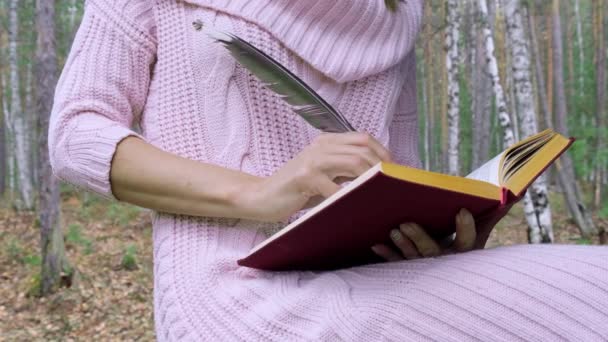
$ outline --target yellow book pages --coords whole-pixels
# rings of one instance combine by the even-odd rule
[[[381,172],[389,176],[411,182],[432,187],[445,189],[450,191],[467,194],[483,198],[500,201],[502,196],[500,188],[493,184],[477,180],[427,171],[392,163],[381,162]]]
[[[499,178],[501,185],[506,183],[505,177],[504,177],[511,163],[515,162],[519,159],[518,157],[525,154],[525,150],[531,149],[535,147],[539,144],[545,144],[556,134],[552,129],[547,129],[543,131],[522,140],[509,147],[503,154],[500,164],[502,170]]]
[[[572,143],[572,140],[565,137],[559,134],[555,134],[550,140],[533,155],[530,158],[521,168],[510,177],[504,181],[504,185],[515,194],[518,195],[522,193],[533,179],[539,174],[564,150]]]

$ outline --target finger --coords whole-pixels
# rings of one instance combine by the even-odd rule
[[[395,252],[393,249],[386,245],[382,244],[378,244],[371,247],[371,248],[374,252],[383,258],[388,261],[396,261],[403,260],[403,257],[400,256],[399,253]]]
[[[338,184],[341,184],[348,181],[352,181],[356,178],[352,177],[345,177],[339,176],[341,177],[336,177],[333,181]]]
[[[315,178],[312,182],[313,184],[314,194],[319,194],[326,198],[329,197],[342,188],[326,176],[323,175]]]
[[[417,249],[413,242],[398,229],[392,229],[390,235],[391,239],[398,248],[405,259],[415,259],[420,257]]]
[[[469,251],[473,249],[477,236],[476,232],[475,221],[471,213],[467,210],[463,208],[459,212],[456,216],[456,236],[454,242],[454,249],[460,252]]]
[[[375,151],[368,147],[359,146],[353,145],[337,145],[331,152],[334,154],[339,154],[354,155],[359,156],[364,158],[371,167],[381,161],[381,158],[375,152]]]
[[[338,133],[333,135],[329,135],[325,136],[325,141],[330,142],[336,144],[349,144],[361,146],[366,146],[372,148],[376,154],[382,161],[386,161],[390,162],[392,159],[390,151],[387,149],[380,143],[370,134],[366,132],[348,132],[344,133]]]
[[[367,133],[363,133],[363,136],[359,138],[361,140],[354,144],[360,145],[367,146],[374,150],[377,155],[379,156],[382,161],[386,161],[388,162],[392,161],[392,157],[390,151],[374,138],[371,134]]]
[[[422,256],[427,257],[431,257],[440,255],[441,251],[439,246],[424,230],[424,229],[417,224],[413,223],[406,223],[400,225],[400,229],[415,245],[418,251]]]
[[[347,177],[351,177],[355,178],[367,171],[371,167],[363,157],[355,155],[325,155],[323,164],[321,171],[327,174],[332,179],[340,176]]]

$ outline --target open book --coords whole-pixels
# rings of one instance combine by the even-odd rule
[[[371,251],[371,246],[378,243],[392,244],[388,238],[390,230],[405,222],[415,222],[423,226],[431,236],[439,240],[455,232],[454,219],[458,211],[463,207],[469,210],[477,220],[495,223],[503,217],[513,205],[523,197],[528,186],[557,158],[571,145],[574,139],[569,139],[551,130],[545,130],[510,147],[466,177],[459,177],[422,170],[392,163],[380,162],[290,224],[252,249],[248,255],[238,261],[239,265],[269,270],[318,270],[339,268],[383,261]],[[487,239],[490,230],[477,232]]]

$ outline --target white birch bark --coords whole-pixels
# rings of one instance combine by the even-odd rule
[[[460,23],[459,3],[458,0],[447,0],[447,18],[446,16],[447,25],[445,32],[446,65],[447,69],[448,89],[448,102],[447,106],[448,124],[448,173],[452,175],[458,175],[460,170],[459,159],[459,87],[458,78],[459,56],[458,46]]]
[[[492,85],[495,95],[497,109],[499,122],[503,130],[503,147],[505,148],[515,143],[515,138],[510,117],[507,111],[507,106],[505,101],[504,92],[500,82],[496,58],[494,52],[494,41],[488,24],[487,5],[486,0],[479,0],[482,30],[484,36],[485,50],[488,71],[492,81]],[[529,193],[526,193],[524,200],[524,209],[527,217],[534,214],[534,207],[531,205],[532,201]]]
[[[505,1],[505,17],[507,32],[509,39],[511,55],[511,66],[515,96],[514,103],[517,109],[520,130],[523,138],[536,134],[538,130],[537,116],[535,110],[531,69],[531,56],[528,41],[524,29],[522,15],[523,9],[518,1]],[[533,243],[550,242],[554,241],[552,226],[550,205],[548,199],[548,193],[545,175],[541,175],[529,189],[530,196],[524,197],[524,203],[529,231],[529,241]]]
[[[4,97],[3,102],[4,119],[5,131],[6,145],[7,175],[7,184],[9,195],[11,200],[14,195],[16,187],[15,181],[14,148],[13,135],[12,122],[10,113],[8,105],[8,99]],[[6,84],[5,78],[3,72],[0,75],[0,82],[2,82],[1,89],[6,89]],[[2,97],[5,94],[0,94]]]
[[[11,117],[13,122],[15,141],[15,147],[17,166],[19,178],[19,187],[22,202],[20,206],[23,209],[29,209],[33,208],[33,188],[28,150],[29,142],[27,136],[27,121],[26,116],[22,108],[20,94],[20,83],[18,71],[17,40],[18,42],[18,4],[19,0],[10,0],[9,5],[9,59],[10,75],[11,99]]]
[[[488,13],[486,0],[479,0],[479,5],[481,18],[480,19],[484,43],[485,55],[489,75],[491,79],[492,86],[493,92],[494,90],[499,123],[503,130],[503,147],[507,147],[515,143],[515,140],[511,121],[508,113],[504,95],[504,91],[500,82],[497,63],[494,51],[495,52],[494,41],[488,22]]]

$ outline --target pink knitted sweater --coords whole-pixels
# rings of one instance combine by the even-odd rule
[[[181,156],[267,177],[294,156],[318,134],[238,64],[222,48],[191,28],[197,18],[243,37],[292,69],[344,114],[357,129],[371,133],[393,152],[397,162],[418,167],[416,92],[414,43],[421,23],[421,0],[402,1],[396,14],[386,11],[383,0],[182,0],[90,0],[57,87],[49,135],[50,160],[57,177],[113,199],[108,174],[117,143],[133,134],[160,148]],[[154,216],[154,302],[157,339],[164,341],[341,340],[438,340],[442,341],[487,340],[575,340],[598,341],[608,339],[608,281],[605,248],[527,246],[493,249],[431,259],[378,264],[329,272],[266,272],[240,267],[234,261],[282,226],[246,220],[185,216],[156,212]],[[138,124],[141,134],[131,128]],[[294,213],[291,221],[304,212]]]

